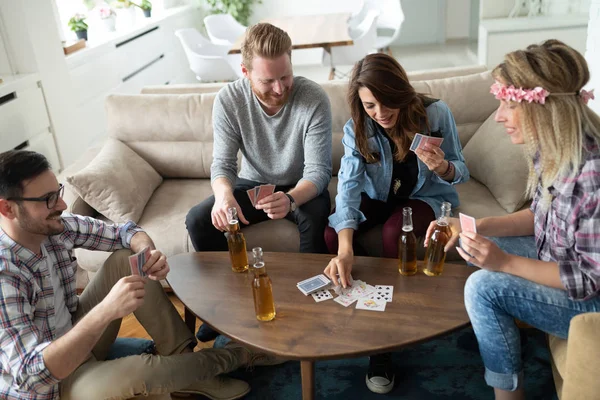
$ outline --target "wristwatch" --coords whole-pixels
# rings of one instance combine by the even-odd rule
[[[294,212],[296,210],[297,206],[294,199],[290,194],[286,193],[285,195],[287,196],[290,201],[290,213]]]

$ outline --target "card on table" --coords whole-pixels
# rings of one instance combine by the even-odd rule
[[[375,300],[379,300],[383,299],[387,302],[392,302],[393,296],[393,286],[387,285],[376,285],[375,288],[375,292],[370,295],[369,298]]]
[[[459,214],[461,229],[462,231],[467,232],[472,232],[477,233],[476,226],[476,221],[473,217],[460,213]]]
[[[361,298],[357,300],[356,309],[359,309],[373,311],[385,311],[386,301],[382,299],[376,300],[378,299],[365,298]]]
[[[339,296],[335,298],[334,301],[344,306],[345,307],[347,307],[353,303],[358,299],[356,298],[348,298],[343,296]]]
[[[307,295],[311,294],[317,291],[322,290],[329,286],[331,282],[325,275],[321,274],[305,280],[298,283],[297,284],[298,289],[304,294]]]
[[[332,294],[327,290],[320,290],[311,294],[315,302],[319,302],[334,298],[333,297]]]

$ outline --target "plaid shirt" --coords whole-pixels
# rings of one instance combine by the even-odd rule
[[[45,366],[42,352],[56,337],[55,327],[54,292],[49,272],[44,258],[13,241],[5,232],[0,229],[0,297],[2,301],[0,305],[0,398],[10,400],[42,400],[59,398],[59,380],[53,376]],[[66,306],[72,314],[77,309],[78,301],[75,284],[77,261],[73,254],[73,248],[83,248],[91,250],[111,251],[130,247],[131,237],[141,229],[131,221],[124,225],[109,225],[99,220],[63,213],[65,229],[61,234],[51,236],[42,244],[53,259],[57,274],[64,289]]]
[[[571,298],[578,300],[586,300],[596,296],[600,290],[600,148],[590,137],[586,137],[584,154],[585,160],[575,177],[558,179],[549,189],[552,200],[549,207],[543,207],[540,202],[542,196],[541,187],[539,185],[530,208],[534,214],[535,236],[539,260],[558,262],[561,279]]]

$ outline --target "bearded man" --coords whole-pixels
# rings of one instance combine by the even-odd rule
[[[248,28],[241,50],[243,78],[224,86],[215,97],[213,112],[214,146],[211,170],[211,182],[214,195],[192,208],[186,218],[186,226],[196,251],[227,251],[227,241],[223,234],[228,224],[227,210],[235,206],[240,221],[245,225],[285,218],[297,224],[300,236],[299,251],[309,253],[326,253],[324,231],[330,211],[330,200],[327,188],[332,172],[331,152],[332,132],[331,110],[328,97],[320,85],[303,77],[293,75],[291,60],[291,39],[287,33],[271,24],[261,23]],[[252,201],[247,190],[266,184],[276,185],[265,198],[263,190]],[[242,155],[242,164],[238,174],[237,161],[238,150]]]

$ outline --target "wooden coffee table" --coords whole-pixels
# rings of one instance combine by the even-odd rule
[[[167,281],[185,306],[185,321],[193,332],[196,316],[224,335],[251,347],[288,359],[300,360],[301,366],[303,399],[314,399],[314,362],[318,360],[350,358],[390,351],[432,339],[459,329],[469,324],[463,300],[463,289],[467,278],[476,269],[461,265],[446,263],[443,275],[429,278],[420,271],[410,278],[398,274],[397,260],[356,256],[352,276],[373,285],[394,285],[393,302],[388,303],[384,312],[357,310],[354,303],[347,308],[331,300],[316,303],[311,296],[305,296],[296,288],[296,283],[309,277],[322,273],[332,255],[288,253],[265,253],[264,258],[268,274],[272,281],[277,314],[275,321],[259,322],[255,316],[251,285],[253,273],[232,273],[228,252],[180,253],[168,259],[171,270]]]

